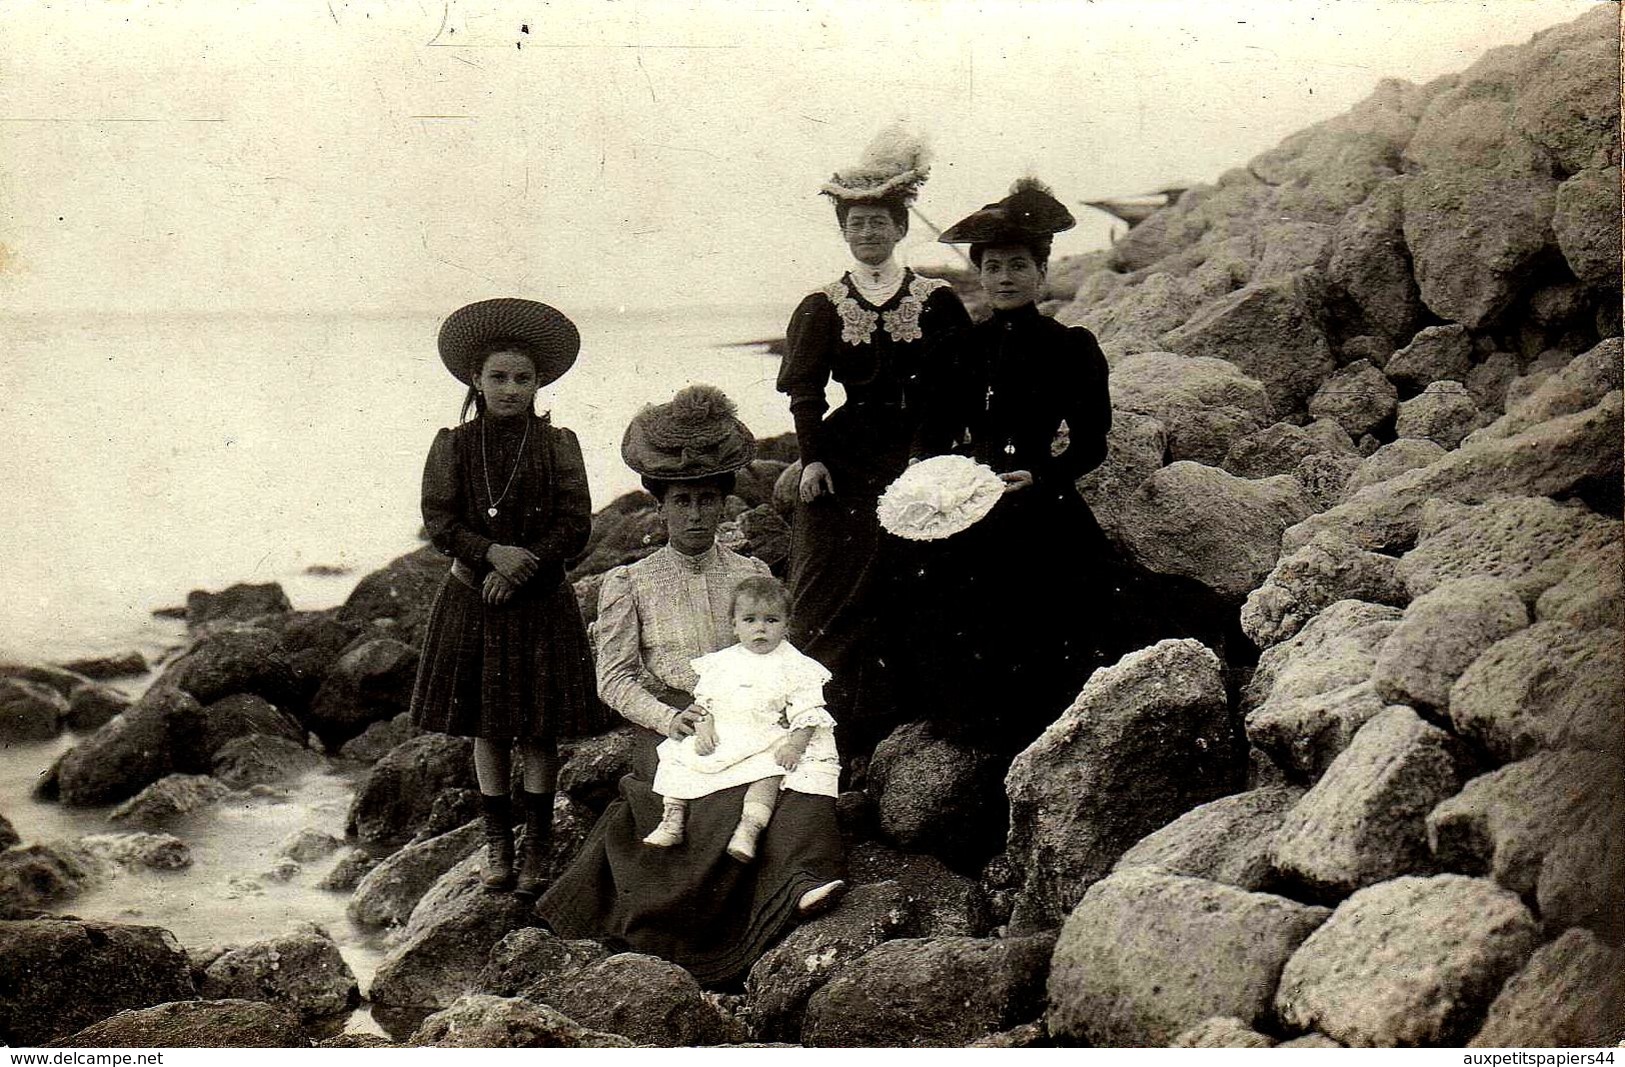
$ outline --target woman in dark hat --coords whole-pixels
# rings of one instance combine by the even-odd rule
[[[449,371],[469,387],[458,427],[437,432],[422,476],[422,515],[432,543],[453,562],[430,611],[411,703],[412,721],[425,730],[472,737],[487,847],[484,884],[534,898],[544,881],[558,770],[557,738],[602,731],[609,723],[593,694],[591,652],[577,600],[565,577],[566,561],[584,549],[590,530],[590,497],[577,437],[533,411],[537,389],[561,377],[576,359],[580,337],[569,319],[544,303],[501,298],[468,305],[447,318],[439,334],[439,352]],[[522,758],[524,826],[515,872],[510,755],[516,749]]]
[[[667,850],[642,843],[662,820],[662,799],[651,790],[656,741],[692,735],[702,715],[692,704],[696,676],[690,660],[734,643],[729,596],[741,578],[768,573],[766,565],[716,544],[715,535],[736,472],[754,457],[754,440],[726,396],[710,386],[692,386],[666,404],[645,409],[628,425],[621,454],[657,501],[667,529],[667,544],[639,562],[609,571],[602,582],[597,626],[599,695],[627,720],[643,727],[636,772],[621,779],[620,797],[607,808],[573,863],[538,902],[536,914],[563,938],[593,937],[680,963],[706,986],[736,982],[791,923],[832,905],[842,890],[843,856],[832,797],[786,791],[758,844],[755,864],[744,865],[727,856],[727,844],[740,818],[748,784],[688,801],[686,841]]]
[[[984,747],[1020,750],[1065,709],[1099,659],[1100,602],[1097,579],[1108,545],[1073,482],[1103,461],[1112,417],[1105,357],[1088,329],[1064,326],[1038,312],[1053,235],[1075,224],[1070,212],[1038,181],[1024,178],[1005,199],[984,207],[942,233],[944,243],[967,243],[992,309],[991,319],[953,335],[936,354],[922,392],[924,409],[911,449],[911,460],[954,452],[969,456],[998,473],[1005,485],[1004,495],[981,522],[941,542],[902,548],[910,557],[914,591],[902,598],[918,612],[908,694],[920,715],[940,722],[972,724]]]
[[[918,275],[896,262],[893,250],[908,231],[909,207],[930,173],[924,145],[898,125],[881,132],[857,166],[835,175],[820,191],[833,200],[838,224],[854,258],[849,271],[803,300],[791,318],[777,389],[789,396],[802,464],[790,555],[789,583],[793,594],[791,641],[833,672],[827,695],[843,736],[874,734],[886,724],[872,720],[892,710],[878,636],[897,631],[882,618],[887,567],[879,557],[879,528],[874,514],[878,495],[905,467],[916,408],[915,387],[931,344],[970,321],[954,290],[946,282]],[[845,387],[845,404],[827,415],[826,388],[832,379]]]

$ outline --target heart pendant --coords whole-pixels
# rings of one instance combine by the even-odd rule
[[[488,516],[494,518],[497,514],[498,509],[494,506],[487,508]]]

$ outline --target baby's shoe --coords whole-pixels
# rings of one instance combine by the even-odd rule
[[[669,848],[683,843],[685,839],[684,810],[667,808],[663,812],[661,822],[642,840],[645,844],[656,847]]]
[[[755,857],[757,840],[763,828],[763,824],[741,819],[729,841],[726,851],[730,857],[741,863],[750,863]]]

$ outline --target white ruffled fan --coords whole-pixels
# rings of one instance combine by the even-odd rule
[[[1004,484],[993,470],[966,457],[955,455],[945,455],[924,460],[910,467],[885,490],[877,504],[877,514],[882,527],[891,534],[910,540],[939,540],[963,531],[987,515],[998,502],[1004,491]]]

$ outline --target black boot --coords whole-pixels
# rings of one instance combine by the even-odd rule
[[[539,896],[547,877],[550,855],[555,792],[535,793],[524,791],[522,795],[526,816],[526,820],[519,848],[519,871],[515,895],[524,899],[533,899]]]
[[[480,800],[487,853],[482,876],[482,883],[488,890],[503,891],[513,889],[515,881],[514,863],[515,857],[512,830],[512,813],[510,799],[506,794],[494,796],[481,793]]]

